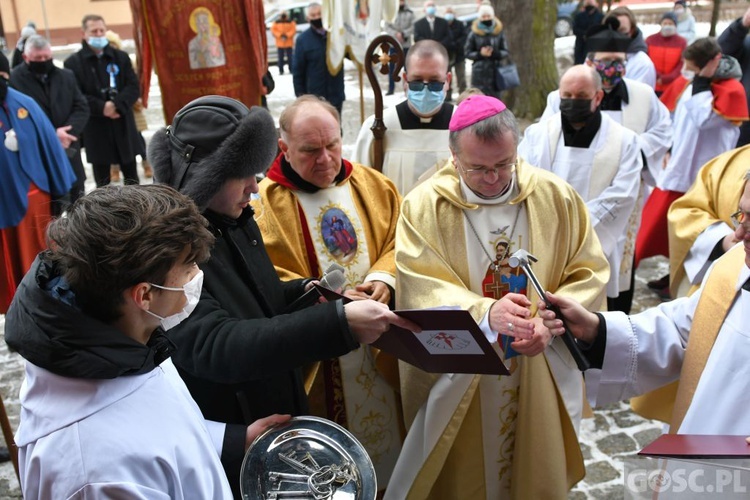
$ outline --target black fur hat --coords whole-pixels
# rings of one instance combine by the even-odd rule
[[[193,100],[177,112],[171,125],[156,132],[149,145],[148,157],[154,169],[155,180],[160,183],[168,184],[191,198],[203,210],[227,180],[245,178],[264,172],[271,164],[277,152],[277,134],[273,119],[266,109],[256,106],[249,109],[239,101],[225,96],[210,95]]]

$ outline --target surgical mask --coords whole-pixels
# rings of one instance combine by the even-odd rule
[[[181,311],[173,315],[166,317],[160,316],[146,309],[147,313],[159,319],[162,329],[166,331],[179,324],[191,314],[197,305],[200,298],[203,281],[203,271],[199,270],[199,272],[187,283],[182,287],[167,287],[150,283],[154,287],[164,290],[173,291],[182,291],[185,295],[187,300],[185,305]]]
[[[595,68],[601,77],[603,86],[606,88],[612,88],[618,85],[622,80],[625,70],[625,64],[618,60],[612,60],[610,61],[599,61],[595,63]]]
[[[424,116],[429,116],[439,109],[443,104],[445,97],[445,93],[443,90],[437,91],[430,91],[426,85],[421,91],[415,91],[408,88],[407,95],[407,99],[419,115]]]
[[[436,7],[434,6],[428,6],[425,11],[428,17],[429,16],[435,16],[437,11]]]
[[[447,20],[445,21],[451,22],[455,20],[455,15],[450,13],[446,13],[444,17]]]
[[[661,34],[666,37],[670,37],[676,34],[676,26],[670,25],[666,25],[661,27]]]
[[[683,14],[684,14],[685,10],[682,8],[675,8],[674,10],[674,14],[679,17],[680,16]]]
[[[100,50],[106,47],[110,43],[106,37],[89,37],[87,41],[88,45],[93,48]]]
[[[28,61],[29,70],[34,73],[38,75],[46,75],[50,73],[54,67],[54,63],[51,59],[44,61]]]
[[[493,24],[493,20],[483,20],[479,23],[485,28],[491,28]]]
[[[571,123],[584,123],[594,114],[591,110],[592,99],[581,99],[561,98],[559,107],[561,114]]]
[[[313,19],[315,20],[310,20],[310,22],[311,26],[319,30],[321,30],[323,27],[322,23],[322,19]]]
[[[695,71],[692,71],[688,69],[683,69],[683,70],[679,72],[681,73],[683,78],[686,80],[692,81],[695,76]]]

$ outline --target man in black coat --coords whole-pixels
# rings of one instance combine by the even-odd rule
[[[66,69],[57,68],[53,63],[51,46],[45,38],[39,35],[32,35],[27,39],[24,50],[24,63],[14,68],[11,73],[10,85],[17,90],[33,98],[43,110],[56,130],[57,135],[67,155],[76,177],[76,182],[71,189],[70,198],[71,203],[84,194],[84,184],[86,177],[81,158],[81,145],[79,138],[89,118],[89,106],[78,87],[74,74]]]
[[[741,82],[748,97],[748,106],[750,110],[750,36],[748,35],[750,31],[750,8],[748,8],[742,17],[735,20],[724,30],[717,40],[721,48],[723,54],[732,56],[739,61],[742,72]],[[740,136],[737,143],[737,147],[743,146],[750,143],[750,122],[743,122],[740,128]]]
[[[139,82],[132,66],[129,55],[125,52],[111,47],[105,35],[106,27],[103,17],[96,15],[86,15],[82,22],[84,37],[81,49],[65,60],[65,67],[73,71],[79,86],[89,105],[91,116],[84,130],[84,144],[88,161],[92,164],[97,187],[110,183],[110,165],[119,164],[127,183],[139,183],[136,165],[136,155],[140,148],[140,139],[136,126],[132,108],[140,96]]]
[[[209,259],[201,268],[204,272],[203,292],[195,311],[182,323],[170,330],[170,337],[178,347],[173,359],[188,388],[207,419],[240,425],[227,425],[222,459],[235,495],[239,496],[239,472],[244,453],[240,438],[248,425],[259,417],[276,413],[298,415],[306,413],[308,407],[300,368],[307,363],[337,357],[356,349],[360,343],[372,343],[393,323],[416,331],[418,327],[394,314],[386,305],[370,300],[361,300],[344,304],[340,300],[316,305],[285,315],[289,305],[312,287],[310,279],[281,282],[267,253],[249,201],[252,194],[258,192],[256,175],[266,170],[277,153],[277,135],[273,119],[265,108],[255,106],[249,111],[241,102],[222,96],[205,96],[192,101],[176,114],[170,128],[158,131],[151,140],[148,153],[158,183],[166,183],[192,198],[202,210],[217,240]]]
[[[437,16],[437,9],[433,0],[427,0],[424,4],[425,17],[415,22],[414,27],[414,42],[427,39],[436,41],[442,44],[449,53],[453,48],[453,39],[450,28],[447,21],[443,18]]]
[[[449,69],[452,68],[454,76],[451,82],[451,86],[447,93],[446,100],[450,102],[452,99],[452,84],[454,80],[457,83],[459,95],[463,93],[467,87],[465,68],[465,57],[464,48],[468,34],[468,27],[463,21],[456,19],[454,9],[448,5],[445,12],[445,19],[448,23],[451,34],[453,44],[452,49],[448,49],[449,57]]]

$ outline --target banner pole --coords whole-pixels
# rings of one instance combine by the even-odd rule
[[[360,99],[360,127],[364,123],[365,117],[364,92],[363,71],[362,66],[358,64],[357,66],[358,70],[359,81]]]

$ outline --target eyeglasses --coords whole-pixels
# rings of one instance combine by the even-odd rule
[[[461,162],[457,162],[458,165],[467,176],[476,178],[481,176],[485,179],[492,176],[499,176],[502,172],[514,171],[518,163],[517,159],[514,162],[489,168],[479,167],[481,168],[464,168],[461,164]]]
[[[740,208],[738,211],[730,215],[731,220],[735,229],[739,228],[739,226],[744,224],[748,219],[744,212]]]
[[[418,81],[409,81],[408,84],[409,89],[413,91],[422,91],[426,85],[429,91],[437,92],[442,90],[446,82],[432,81],[428,82]]]

